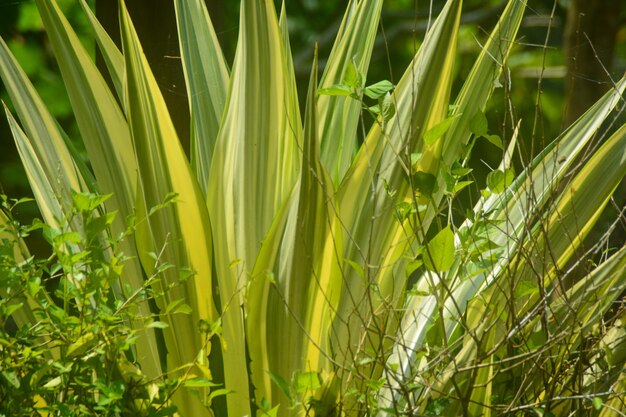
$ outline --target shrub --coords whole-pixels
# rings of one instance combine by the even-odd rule
[[[11,201],[3,196],[2,206],[9,215],[1,215],[3,222],[0,232],[0,285],[2,289],[0,303],[0,360],[3,380],[0,386],[0,413],[4,416],[60,415],[67,416],[116,416],[141,412],[145,415],[172,415],[175,408],[167,403],[170,395],[181,382],[173,379],[148,380],[130,360],[136,350],[137,331],[132,328],[133,322],[148,328],[158,328],[163,324],[152,317],[141,317],[136,314],[138,307],[152,298],[151,283],[158,280],[158,275],[151,277],[143,288],[139,288],[123,300],[114,298],[114,287],[119,285],[126,258],[119,250],[119,239],[102,240],[102,233],[111,223],[113,216],[98,216],[94,210],[106,199],[92,194],[74,194],[72,208],[56,229],[37,220],[27,227],[9,217],[15,207],[28,200]],[[41,259],[31,256],[21,239],[41,230],[53,251],[49,258]],[[84,225],[84,234],[75,233],[70,226],[75,219]],[[106,252],[113,255],[105,259],[102,254]]]
[[[112,92],[52,0],[36,0],[61,69],[91,165],[87,167],[47,111],[4,43],[0,43],[0,71],[22,125],[6,113],[45,224],[56,230],[71,211],[73,196],[101,192],[112,196],[94,208],[108,226],[99,230],[103,241],[125,234],[124,218],[143,219],[114,252],[107,246],[89,252],[96,259],[114,260],[118,250],[126,260],[118,280],[111,283],[111,302],[123,303],[139,289],[154,291],[154,305],[138,304],[134,317],[158,317],[156,329],[132,319],[129,326],[139,339],[130,359],[148,380],[165,375],[181,382],[170,401],[182,415],[291,415],[478,415],[509,414],[562,415],[580,409],[603,416],[623,409],[624,375],[622,308],[612,308],[624,289],[626,249],[610,250],[596,265],[585,264],[580,278],[573,279],[570,272],[588,257],[581,244],[626,172],[626,126],[620,126],[601,143],[593,138],[621,99],[625,78],[516,176],[512,168],[517,132],[505,141],[490,133],[483,111],[501,73],[526,7],[523,1],[510,1],[459,92],[451,99],[455,47],[462,1],[449,0],[433,24],[399,84],[384,82],[368,84],[366,75],[383,1],[351,1],[319,84],[316,53],[303,118],[297,100],[284,7],[278,19],[271,1],[242,0],[239,41],[233,68],[227,67],[202,0],[175,0],[192,120],[191,159],[186,158],[123,3],[120,10],[123,52],[119,52],[85,6],[114,84]],[[450,208],[459,191],[470,183],[468,157],[475,142],[485,138],[503,150],[503,162],[489,176],[477,204],[460,220]],[[358,140],[357,129],[362,113],[372,114],[376,119],[366,137]],[[67,227],[78,236],[88,236],[88,224],[72,217]],[[68,241],[84,252],[85,240]]]

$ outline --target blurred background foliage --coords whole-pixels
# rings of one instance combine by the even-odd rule
[[[497,132],[506,140],[511,137],[513,121],[522,120],[520,133],[521,157],[528,162],[536,149],[540,149],[554,138],[611,85],[611,79],[619,78],[626,69],[626,9],[620,0],[530,0],[516,45],[508,62],[508,68],[486,111],[492,131]],[[0,35],[7,42],[52,113],[71,138],[81,143],[66,93],[33,0],[1,0],[0,5]],[[185,85],[180,64],[172,0],[126,0],[158,82],[164,94],[183,144],[188,144],[189,122]],[[416,51],[431,21],[445,1],[386,0],[367,83],[386,79],[397,82]],[[319,44],[320,67],[324,65],[347,4],[346,0],[288,0],[287,5],[292,53],[302,100],[306,91],[314,45]],[[462,57],[456,71],[456,88],[462,84],[483,43],[507,0],[465,0],[458,50]],[[4,116],[0,115],[0,192],[13,197],[29,196],[30,190]],[[228,61],[232,63],[238,32],[239,1],[206,1]],[[77,0],[57,0],[89,51],[99,60],[87,23]],[[482,186],[489,166],[496,167],[502,151],[486,142],[478,144],[474,152],[474,167],[485,167],[484,172],[476,169],[477,185]],[[114,40],[119,41],[116,0],[89,0],[99,18]],[[36,215],[35,203],[21,206],[21,212],[14,214],[25,219]],[[0,98],[7,103],[7,95],[0,83]]]

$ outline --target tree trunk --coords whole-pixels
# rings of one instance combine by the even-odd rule
[[[620,12],[622,5],[622,0],[569,0],[569,5],[565,30],[564,49],[567,68],[566,85],[566,105],[564,119],[564,126],[568,126],[580,116],[612,86],[610,74],[613,58],[617,33],[620,25]]]

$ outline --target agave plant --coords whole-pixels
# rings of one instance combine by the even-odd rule
[[[501,166],[490,174],[487,188],[464,222],[452,217],[449,202],[468,183],[468,155],[477,138],[490,137],[483,111],[504,67],[524,13],[525,1],[510,0],[459,92],[451,91],[462,0],[449,0],[431,27],[400,82],[367,84],[367,74],[383,0],[351,0],[320,80],[316,52],[311,50],[312,70],[303,118],[299,108],[284,5],[278,16],[272,1],[242,0],[239,41],[232,69],[226,63],[202,0],[174,0],[192,122],[191,157],[187,159],[123,2],[120,7],[123,51],[119,51],[82,0],[115,87],[111,90],[53,0],[36,0],[66,86],[91,166],[85,164],[43,104],[4,42],[0,42],[0,73],[22,125],[7,111],[12,132],[45,223],[56,226],[67,216],[76,192],[111,195],[98,209],[101,215],[116,213],[107,235],[118,236],[126,231],[126,218],[137,218],[136,232],[122,242],[127,261],[114,295],[123,301],[157,274],[155,306],[143,306],[139,314],[158,316],[165,329],[137,327],[139,339],[133,361],[147,380],[167,374],[185,381],[172,399],[181,415],[420,415],[565,414],[586,405],[602,416],[626,409],[623,399],[624,331],[621,322],[605,315],[626,288],[626,248],[613,251],[575,280],[567,278],[585,238],[626,173],[626,126],[620,126],[599,146],[593,139],[623,97],[625,78],[515,177],[510,164],[516,149],[516,134],[509,138]],[[365,112],[376,119],[363,139],[356,131]],[[213,383],[223,384],[228,391],[225,402],[214,401]],[[20,325],[34,319],[25,308],[14,314]],[[86,233],[77,218],[69,225],[75,233]],[[364,95],[379,103],[365,107]],[[159,262],[175,267],[158,269]]]

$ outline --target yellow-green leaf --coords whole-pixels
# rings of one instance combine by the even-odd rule
[[[440,273],[445,272],[452,266],[455,256],[454,234],[449,226],[448,226],[443,229],[427,244],[425,252],[423,255],[423,261],[426,268],[431,271]]]

